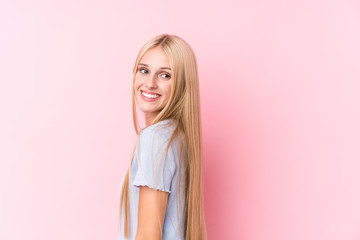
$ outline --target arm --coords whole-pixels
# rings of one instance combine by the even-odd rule
[[[169,192],[161,191],[147,187],[148,186],[141,186],[139,190],[138,220],[137,231],[135,240],[162,240],[162,234],[163,226],[167,204]]]

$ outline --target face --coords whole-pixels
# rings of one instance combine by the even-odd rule
[[[172,74],[170,63],[168,58],[166,54],[161,47],[155,47],[155,48],[148,50],[143,56],[138,65],[138,68],[135,76],[134,89],[135,93],[135,97],[137,104],[141,110],[145,113],[145,118],[147,122],[151,122],[157,115],[165,106],[169,100],[171,89],[171,72]]]

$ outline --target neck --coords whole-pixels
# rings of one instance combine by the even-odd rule
[[[145,122],[146,126],[149,126],[153,120],[154,120],[157,115],[157,112],[156,114],[152,113],[146,113],[145,116]]]

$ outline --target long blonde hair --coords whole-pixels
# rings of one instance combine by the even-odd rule
[[[160,46],[169,58],[172,70],[172,85],[169,100],[165,106],[161,111],[154,119],[151,124],[152,125],[166,119],[172,119],[176,122],[176,127],[168,145],[167,149],[174,138],[176,134],[182,136],[181,141],[182,151],[184,155],[183,169],[184,173],[183,191],[184,209],[184,236],[186,240],[206,240],[206,228],[204,211],[203,188],[202,147],[202,140],[198,75],[196,59],[193,51],[189,44],[179,37],[175,35],[161,34],[148,41],[141,49],[138,54],[133,70],[133,84],[138,67],[139,62],[145,53],[151,49]],[[124,237],[129,238],[130,231],[129,222],[129,182],[131,167],[128,168],[121,190],[120,207],[120,220],[122,215],[122,206],[124,206]],[[135,91],[133,86],[132,97],[133,121],[135,130],[138,135],[143,129],[140,130],[137,118],[135,100]],[[133,159],[135,148],[130,158]]]

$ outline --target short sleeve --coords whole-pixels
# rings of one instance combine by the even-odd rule
[[[140,134],[137,146],[135,151],[137,168],[135,172],[132,184],[136,187],[145,186],[170,193],[171,191],[171,183],[174,176],[176,168],[175,157],[172,147],[170,145],[167,152],[166,149],[167,145],[169,142],[169,136],[163,132],[155,128],[145,128]]]

